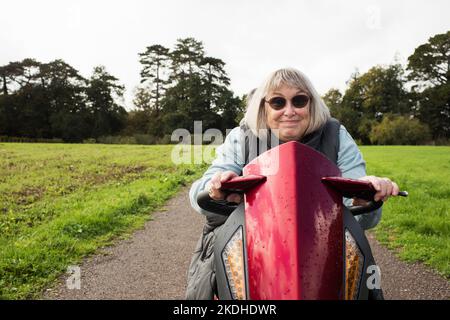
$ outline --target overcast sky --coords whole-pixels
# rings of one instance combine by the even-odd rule
[[[193,37],[203,42],[206,54],[224,60],[228,74],[231,79],[231,89],[237,94],[242,95],[258,85],[272,71],[281,67],[291,66],[302,70],[311,80],[321,94],[333,87],[343,90],[352,72],[358,69],[361,73],[378,64],[390,64],[396,58],[403,64],[418,45],[425,43],[430,36],[450,30],[450,0],[389,0],[383,1],[365,0],[271,0],[184,0],[130,0],[124,1],[74,0],[2,1],[0,8],[0,65],[30,57],[45,62],[61,58],[81,72],[82,76],[89,77],[94,66],[102,64],[127,87],[126,97],[127,109],[131,109],[132,91],[139,83],[140,66],[137,53],[144,51],[147,46],[157,44],[172,48],[178,38]]]

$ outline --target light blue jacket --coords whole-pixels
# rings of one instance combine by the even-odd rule
[[[227,136],[224,143],[216,148],[216,157],[210,166],[199,180],[195,181],[192,185],[189,194],[191,205],[198,213],[206,214],[206,212],[198,206],[196,199],[198,193],[204,190],[207,183],[217,171],[232,171],[241,176],[244,162],[244,157],[240,143],[242,141],[241,137],[242,131],[239,127],[235,127]],[[338,153],[337,165],[341,171],[343,177],[356,179],[361,177],[366,176],[366,164],[356,144],[344,126],[340,125],[339,142],[340,145]],[[381,219],[381,207],[376,212],[355,216],[363,229],[369,229],[375,227]],[[351,205],[351,199],[344,199],[344,204],[348,206]]]

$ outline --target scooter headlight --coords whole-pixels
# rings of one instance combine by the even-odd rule
[[[245,281],[244,262],[243,239],[243,234],[242,227],[239,227],[233,235],[227,244],[222,252],[222,258],[224,262],[227,277],[233,299],[238,300],[242,300],[246,299],[246,286]]]
[[[346,270],[345,297],[346,300],[356,300],[358,297],[359,290],[362,274],[364,262],[364,257],[355,240],[349,231],[345,229],[345,236]]]

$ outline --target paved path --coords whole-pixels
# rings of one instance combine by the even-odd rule
[[[188,198],[188,189],[186,188],[168,202],[165,210],[153,214],[153,220],[146,223],[144,228],[138,231],[128,240],[121,241],[117,245],[103,249],[99,254],[87,259],[81,266],[81,290],[67,290],[65,283],[65,276],[61,278],[59,286],[45,292],[44,299],[183,299],[186,286],[186,274],[192,252],[199,237],[204,219],[191,209]],[[376,262],[380,266],[382,274],[382,285],[386,299],[450,299],[450,282],[420,264],[407,264],[398,260],[393,254],[383,247],[369,233],[369,238]]]
[[[81,289],[67,290],[64,278],[58,287],[47,292],[44,298],[49,299],[184,299],[186,284],[186,274],[192,252],[201,233],[203,222],[203,217],[191,209],[188,197],[188,190],[186,188],[168,202],[164,211],[153,213],[153,220],[147,222],[142,230],[137,231],[129,240],[120,241],[116,246],[105,248],[97,255],[86,260],[81,266]]]
[[[450,281],[445,279],[433,270],[420,263],[408,263],[401,261],[397,258],[385,247],[379,244],[372,234],[368,232],[368,237],[375,260],[381,271],[381,287],[383,288],[385,299],[388,300],[395,299],[408,300],[412,299],[417,300],[450,300]]]

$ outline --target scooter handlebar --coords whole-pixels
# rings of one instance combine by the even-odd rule
[[[371,184],[364,181],[349,179],[338,177],[326,177],[321,180],[338,189],[344,197],[353,197],[359,195],[360,198],[369,200],[367,204],[362,206],[350,206],[349,209],[354,216],[372,212],[383,205],[383,201],[372,201],[375,190]],[[215,200],[210,197],[208,191],[201,191],[197,197],[197,202],[201,209],[222,215],[229,215],[236,209],[239,204],[222,200]],[[267,177],[254,175],[250,175],[245,177],[236,177],[229,181],[223,183],[222,190],[228,193],[244,193],[248,190],[265,181]],[[358,188],[364,187],[358,192],[354,190],[343,188],[358,184]],[[399,192],[399,196],[408,197],[408,192],[406,191]]]
[[[197,196],[197,202],[200,207],[201,208],[207,211],[222,215],[229,215],[237,208],[238,204],[224,200],[215,200],[210,197],[208,191],[201,191]]]
[[[379,208],[383,205],[383,201],[372,201],[374,200],[370,201],[366,205],[362,206],[353,206],[349,207],[350,212],[355,216],[358,215],[371,212]],[[407,191],[399,191],[398,196],[406,197],[409,195]]]
[[[366,205],[360,206],[352,206],[348,207],[349,210],[352,215],[355,216],[371,212],[379,208],[383,205],[383,201],[379,200],[381,201],[369,201]]]
[[[358,215],[371,212],[379,208],[383,205],[383,201],[374,201],[373,198],[376,192],[375,188],[373,186],[370,182],[366,181],[359,180],[340,177],[323,177],[321,181],[336,191],[340,193],[343,197],[350,198],[358,198],[363,199],[368,201],[367,205],[359,206],[353,206],[349,207],[350,212],[354,215]],[[397,194],[400,196],[407,197],[409,192],[405,191],[401,191]]]
[[[261,175],[248,175],[244,176],[235,177],[225,182],[222,182],[221,190],[227,194],[236,193],[243,194],[253,188],[266,181],[266,177]],[[222,215],[229,215],[236,209],[239,204],[231,202],[224,200],[215,200],[210,197],[208,191],[201,191],[197,196],[197,202],[201,209]]]

